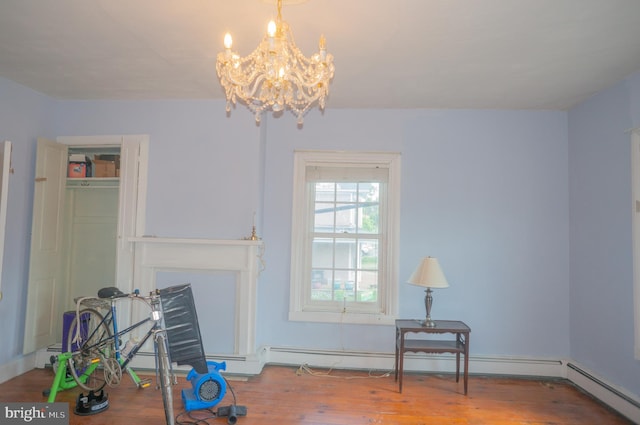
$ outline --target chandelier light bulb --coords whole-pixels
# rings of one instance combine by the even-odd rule
[[[324,36],[325,35],[321,35],[319,42],[320,58],[321,62],[325,63],[326,61],[327,56],[326,47],[326,40]]]
[[[276,23],[272,20],[268,23],[267,30],[268,36],[272,38],[275,36],[277,27],[276,28]]]
[[[224,45],[227,50],[231,49],[232,45],[232,38],[231,34],[227,32],[224,37]]]

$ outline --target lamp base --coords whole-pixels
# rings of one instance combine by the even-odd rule
[[[435,322],[429,318],[427,318],[421,323],[423,327],[431,328],[435,328],[437,326]]]

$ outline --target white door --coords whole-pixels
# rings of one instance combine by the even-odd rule
[[[31,244],[24,346],[23,353],[29,353],[56,342],[56,328],[62,317],[60,309],[66,295],[62,279],[63,215],[64,195],[67,166],[67,146],[45,139],[38,139],[37,150]]]
[[[5,240],[6,217],[7,213],[8,191],[9,176],[11,164],[11,142],[5,141],[2,147],[0,145],[0,301],[2,298],[2,280],[3,260]]]
[[[61,282],[65,253],[60,251],[64,241],[63,228],[66,174],[68,146],[119,146],[121,155],[120,186],[118,197],[118,213],[116,259],[116,285],[124,291],[131,291],[133,287],[133,250],[130,238],[143,235],[146,199],[146,185],[148,146],[148,135],[121,136],[59,137],[57,143],[49,141],[38,143],[31,252],[24,347],[25,354],[60,341],[62,317],[71,292],[67,282]],[[58,169],[56,177],[49,177],[44,171]],[[54,252],[53,246],[57,248],[56,257],[52,254],[46,256],[39,251]],[[46,249],[39,250],[39,245]],[[54,155],[54,150],[60,154]]]

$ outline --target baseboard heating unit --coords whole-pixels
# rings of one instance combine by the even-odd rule
[[[635,423],[640,423],[640,401],[625,393],[622,389],[614,387],[592,373],[582,368],[574,363],[567,362],[567,378],[576,385]]]

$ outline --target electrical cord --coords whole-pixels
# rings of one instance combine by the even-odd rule
[[[209,420],[217,418],[217,414],[210,408],[206,408],[195,411],[189,411],[191,412],[184,411],[180,413],[175,417],[175,421],[176,425],[210,425]],[[202,413],[204,416],[195,417],[196,413]],[[189,419],[185,419],[186,416]]]
[[[296,375],[300,376],[305,372],[312,376],[321,377],[350,380],[351,379],[376,379],[388,377],[392,374],[390,370],[379,375],[374,375],[373,370],[369,370],[368,376],[355,375],[345,376],[341,376],[331,375],[333,367],[329,368],[326,372],[319,372],[314,370],[306,364],[302,364],[296,371]]]
[[[210,425],[212,423],[208,421],[223,416],[211,408],[202,409],[191,411],[184,411],[175,416],[175,425]],[[233,403],[226,408],[229,409],[233,406],[237,407],[237,400],[235,392],[229,381],[223,375],[223,378],[232,396]],[[236,419],[235,416],[233,419],[229,418],[229,423],[235,423]],[[246,408],[244,408],[245,412]]]
[[[223,376],[223,380],[224,379],[227,386],[232,395],[233,401],[233,405],[236,405],[237,403],[236,395],[230,383],[227,379],[227,378]]]

